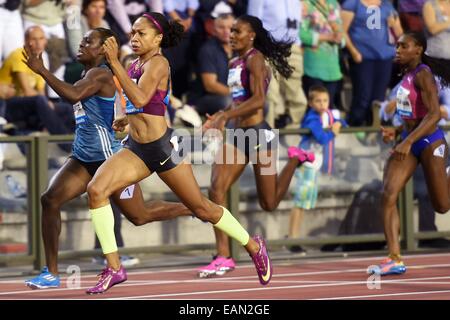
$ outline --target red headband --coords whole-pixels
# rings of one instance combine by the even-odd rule
[[[162,28],[155,18],[150,15],[151,14],[144,13],[143,16],[149,19],[157,28],[162,34],[164,33]]]

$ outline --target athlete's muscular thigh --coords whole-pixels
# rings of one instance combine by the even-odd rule
[[[135,154],[131,151],[124,148],[105,161],[98,169],[90,184],[90,187],[96,186],[95,187],[106,192],[107,196],[111,195],[115,191],[119,189],[124,188],[149,176],[151,173],[143,161]]]

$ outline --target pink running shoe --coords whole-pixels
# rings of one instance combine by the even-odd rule
[[[267,249],[265,242],[261,236],[254,236],[253,238],[260,246],[259,250],[255,255],[250,255],[255,265],[259,279],[260,283],[263,285],[267,285],[270,281],[272,277],[273,272],[273,268],[268,254]]]
[[[212,262],[208,265],[197,269],[198,275],[201,278],[206,278],[215,275],[221,276],[228,272],[233,271],[235,268],[235,263],[233,259],[231,258],[227,258],[220,256],[214,256]]]
[[[314,162],[315,158],[315,156],[313,152],[310,152],[294,146],[292,146],[288,148],[288,156],[289,158],[293,158],[297,157],[299,159],[300,163],[301,164],[305,162]]]
[[[110,288],[115,285],[123,282],[127,280],[126,270],[121,266],[119,270],[115,272],[111,267],[107,267],[98,275],[100,276],[98,282],[94,287],[90,288],[85,292],[88,294],[98,294],[106,292]]]

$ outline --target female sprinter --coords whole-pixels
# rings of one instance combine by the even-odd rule
[[[427,43],[425,37],[420,33],[405,33],[398,41],[395,60],[402,68],[404,75],[397,96],[396,113],[404,120],[404,125],[394,131],[383,129],[383,141],[394,141],[397,132],[400,136],[401,140],[394,148],[384,170],[383,195],[383,220],[389,255],[378,267],[372,268],[372,272],[380,275],[399,274],[406,272],[406,268],[401,258],[399,241],[400,223],[396,205],[399,194],[412,175],[419,163],[422,164],[428,187],[430,198],[435,210],[440,213],[445,213],[450,209],[449,188],[450,179],[446,173],[446,167],[448,148],[443,132],[436,126],[441,117],[438,96],[438,90],[434,76],[439,77],[442,86],[448,86],[450,82],[450,65],[441,59],[432,58],[426,55]]]
[[[248,162],[252,160],[260,205],[264,210],[271,211],[275,210],[287,191],[296,167],[305,161],[314,161],[314,155],[296,147],[289,147],[288,152],[289,160],[278,177],[275,167],[276,161],[276,154],[275,135],[265,120],[263,112],[267,90],[270,80],[270,71],[264,60],[268,60],[282,77],[288,78],[292,73],[293,69],[287,62],[287,58],[290,54],[291,43],[279,42],[275,41],[267,30],[263,28],[261,20],[252,16],[245,15],[238,18],[231,31],[231,46],[238,56],[230,62],[228,81],[233,100],[233,106],[227,110],[219,112],[210,117],[204,125],[204,129],[215,128],[222,131],[227,121],[232,120],[234,131],[227,129],[227,138],[229,133],[233,133],[233,139],[223,145],[222,153],[219,153],[212,170],[211,185],[209,192],[210,201],[223,205],[226,201],[225,196],[230,187],[242,174]],[[213,275],[222,275],[234,269],[235,263],[230,257],[228,236],[215,227],[217,254],[209,265],[198,269],[199,277],[207,277]],[[222,161],[224,159],[235,159],[238,161]]]
[[[96,286],[87,290],[88,294],[102,293],[114,285],[126,280],[126,273],[121,265],[113,230],[113,215],[108,197],[114,192],[143,179],[156,172],[159,176],[188,208],[200,219],[211,223],[241,243],[245,247],[255,263],[260,281],[264,285],[270,281],[272,270],[264,240],[258,236],[252,238],[226,208],[216,205],[203,196],[195,179],[190,164],[176,159],[185,151],[180,147],[178,136],[172,136],[173,130],[167,127],[164,115],[170,87],[170,73],[168,61],[161,55],[161,49],[176,45],[183,34],[183,27],[175,21],[168,22],[162,14],[152,12],[137,19],[132,27],[131,46],[138,58],[129,68],[128,73],[122,67],[117,57],[118,49],[117,42],[113,37],[105,41],[104,47],[107,59],[114,73],[118,79],[127,97],[127,117],[115,122],[116,129],[120,129],[129,123],[129,136],[126,147],[108,159],[99,169],[88,187],[89,204],[95,229],[108,263]]]
[[[43,215],[42,220],[42,229],[47,266],[38,277],[25,281],[29,287],[36,289],[60,287],[57,258],[58,254],[58,240],[61,230],[61,207],[70,200],[86,192],[88,184],[102,163],[121,148],[120,143],[114,137],[114,133],[112,129],[116,91],[111,70],[105,64],[105,57],[102,47],[105,40],[114,35],[109,29],[97,28],[86,33],[81,43],[77,57],[78,61],[84,65],[84,77],[73,85],[61,81],[45,68],[41,58],[30,55],[30,50],[26,48],[26,63],[32,70],[41,75],[52,88],[61,96],[74,103],[76,125],[75,140],[73,144],[73,153],[51,180],[48,188],[41,197]],[[119,207],[124,215],[135,225],[140,225],[153,221],[173,218],[180,215],[190,215],[191,211],[181,204],[156,201],[144,205],[141,189],[137,183],[127,188],[123,188],[111,195],[113,200]]]

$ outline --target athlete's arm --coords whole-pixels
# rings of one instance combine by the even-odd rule
[[[109,37],[105,42],[103,46],[105,50],[105,54],[113,72],[119,81],[128,98],[135,107],[141,108],[147,104],[155,93],[161,81],[168,73],[169,68],[167,60],[161,56],[155,56],[146,63],[145,62],[143,73],[137,85],[128,75],[127,71],[123,68],[117,57],[118,44],[113,37]]]
[[[416,87],[420,90],[422,98],[424,105],[429,109],[427,114],[416,128],[404,139],[409,141],[408,142],[412,144],[431,131],[437,124],[440,119],[440,107],[438,97],[438,92],[436,84],[432,73],[427,70],[422,70],[418,72],[415,78],[415,83]]]
[[[101,90],[103,85],[112,77],[110,71],[100,68],[94,68],[88,71],[84,77],[84,78],[78,81],[73,85],[60,80],[56,77],[48,70],[44,68],[40,75],[46,80],[47,84],[55,90],[58,94],[66,99],[71,103],[75,103],[88,97],[95,95]]]
[[[259,109],[263,109],[265,100],[265,84],[264,84],[266,76],[265,72],[267,70],[263,56],[261,54],[257,54],[252,56],[247,59],[247,67],[249,70],[250,77],[249,78],[250,83],[251,97],[247,100],[240,104],[237,108],[233,108],[223,112],[227,120],[238,117],[247,116],[255,113]]]
[[[79,80],[73,85],[65,82],[59,79],[44,66],[42,58],[42,54],[37,57],[31,54],[27,47],[24,56],[24,62],[35,72],[41,75],[47,83],[58,95],[63,97],[71,103],[75,103],[81,100],[97,93],[102,87],[112,76],[108,70],[100,68],[94,68],[88,71],[83,79]]]

